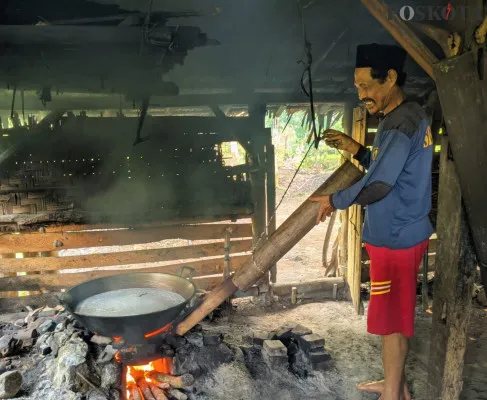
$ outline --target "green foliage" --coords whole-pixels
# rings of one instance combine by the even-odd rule
[[[273,142],[275,146],[278,167],[282,167],[297,168],[308,150],[310,144],[305,143],[311,132],[302,126],[301,124],[305,116],[305,111],[299,111],[291,115],[284,112],[277,118],[267,118],[266,122],[266,126],[272,128]],[[333,170],[339,167],[341,156],[338,151],[325,145],[324,142],[320,142],[318,149],[312,147],[302,165],[301,170],[321,171],[320,172]],[[343,131],[342,123],[342,119],[338,118],[336,122],[331,128]]]

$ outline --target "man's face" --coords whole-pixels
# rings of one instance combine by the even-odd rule
[[[368,112],[372,115],[384,110],[390,102],[392,95],[392,89],[395,84],[396,76],[395,71],[389,71],[389,75],[384,83],[380,83],[378,79],[373,79],[371,75],[371,68],[356,68],[354,76],[355,80],[355,86],[357,89],[359,98],[365,105]]]

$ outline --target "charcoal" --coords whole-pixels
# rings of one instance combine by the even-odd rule
[[[122,400],[122,396],[121,392],[117,389],[111,389],[109,395],[110,400]]]
[[[221,343],[223,339],[223,335],[221,334],[206,334],[204,335],[203,336],[203,341],[204,345],[209,346],[213,346],[217,345]]]
[[[102,364],[110,362],[113,358],[117,352],[119,350],[113,349],[115,348],[111,345],[107,345],[104,349],[100,354],[96,362],[99,364]]]
[[[31,329],[37,329],[40,333],[40,326],[50,319],[43,317],[40,318],[38,318],[28,323],[28,328]]]
[[[95,334],[95,335],[91,337],[91,342],[96,344],[98,345],[105,346],[111,344],[113,340],[111,338],[98,335]]]
[[[38,333],[36,329],[35,328],[33,329],[24,329],[16,332],[14,337],[18,340],[24,340],[33,339],[38,337]]]
[[[35,344],[35,340],[34,338],[32,339],[28,339],[22,340],[22,350],[30,350]]]
[[[173,335],[175,336],[170,335],[172,336],[167,336],[165,340],[167,344],[169,344],[173,349],[177,350],[184,346],[187,342],[186,338],[182,336]]]
[[[0,375],[0,399],[7,399],[15,397],[20,390],[22,382],[22,375],[17,371],[11,371]]]
[[[15,326],[18,327],[22,328],[26,326],[28,324],[25,321],[25,319],[17,319],[14,323]]]
[[[193,345],[201,348],[202,347],[204,346],[203,336],[201,333],[193,332],[188,334],[185,337],[188,342]]]
[[[7,357],[13,355],[20,349],[21,345],[21,341],[17,340],[11,335],[5,335],[0,338],[0,356]]]
[[[53,309],[49,310],[45,310],[41,311],[38,313],[38,317],[53,318],[57,313],[57,311]]]
[[[52,350],[51,347],[45,344],[42,344],[40,348],[41,354],[44,356],[51,354]]]
[[[38,331],[39,329],[39,333],[43,334],[45,333],[54,331],[54,328],[55,330],[57,324],[53,320],[49,319],[50,320],[47,320],[39,326]]]

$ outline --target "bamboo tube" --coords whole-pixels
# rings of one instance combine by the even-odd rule
[[[201,305],[197,308],[184,320],[178,324],[176,331],[178,335],[183,335],[204,318],[208,314],[239,289],[244,291],[257,281],[281,258],[315,226],[319,203],[312,202],[308,199],[266,240],[261,241],[254,252],[253,259],[241,266],[232,278],[228,278],[211,292],[207,296]],[[360,179],[363,175],[361,171],[350,162],[346,160],[311,196],[328,195],[345,188],[349,187]]]

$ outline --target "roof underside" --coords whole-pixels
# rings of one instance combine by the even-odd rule
[[[35,27],[36,32],[26,31],[41,20],[48,23],[65,19],[110,16],[134,11],[147,12],[149,1],[126,0],[89,2],[81,0],[71,1],[68,9],[62,0],[11,0],[0,20],[4,32],[3,47],[8,50],[0,57],[1,86],[38,90],[43,87],[53,87],[53,98],[58,91],[67,92],[120,93],[130,96],[142,87],[141,92],[153,91],[152,95],[167,95],[167,87],[160,85],[162,81],[176,84],[180,96],[238,93],[246,94],[259,93],[296,93],[300,91],[300,81],[304,66],[297,62],[304,58],[303,25],[296,0],[250,0],[239,2],[233,0],[207,1],[183,0],[153,1],[152,12],[199,12],[199,16],[166,19],[165,26],[186,26],[199,28],[207,37],[220,43],[198,44],[189,49],[175,62],[166,59],[164,68],[160,66],[165,54],[163,49],[152,50],[150,57],[140,53],[139,27],[133,28],[137,35],[137,44],[134,48],[111,46],[107,41],[101,45],[96,43],[100,36],[92,25],[93,36],[82,34],[86,44],[82,49],[70,47],[75,39],[70,40],[55,33],[44,43],[34,42],[38,32],[46,32],[50,27]],[[304,27],[312,47],[314,92],[346,97],[354,95],[353,70],[356,46],[361,43],[395,43],[390,36],[357,0],[300,0],[304,7]],[[432,82],[412,60],[408,59],[406,69],[409,77],[406,90],[410,95],[422,96],[432,88]],[[68,32],[73,26],[54,27]]]

